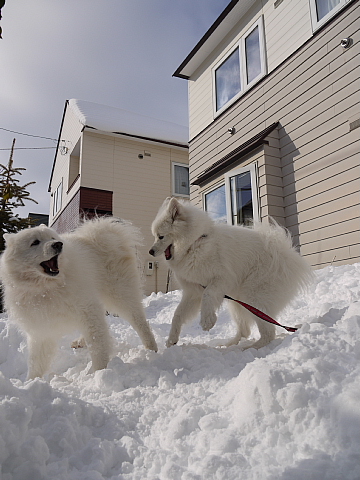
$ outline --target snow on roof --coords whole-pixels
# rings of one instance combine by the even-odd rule
[[[75,99],[71,99],[68,104],[84,126],[89,127],[105,132],[117,133],[177,144],[184,145],[188,145],[188,128],[177,124],[156,119],[121,109],[81,100]]]

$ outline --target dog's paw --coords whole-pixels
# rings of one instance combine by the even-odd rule
[[[76,340],[71,343],[71,348],[75,349],[84,348],[86,347],[86,343],[84,338],[79,338],[81,339]]]
[[[206,315],[202,314],[201,316],[200,325],[204,331],[209,331],[215,324],[217,320],[217,317],[215,313],[213,312],[210,313]]]
[[[145,345],[146,348],[155,352],[159,351],[158,350],[158,347],[156,341],[154,340],[147,342]]]
[[[176,345],[178,340],[172,339],[170,336],[166,342],[166,347],[168,348],[172,346]]]

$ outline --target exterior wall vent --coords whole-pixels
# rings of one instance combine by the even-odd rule
[[[360,127],[360,118],[358,119],[357,119],[349,123],[350,131],[356,130],[355,129]]]
[[[274,3],[274,9],[275,9],[285,0],[276,0]]]

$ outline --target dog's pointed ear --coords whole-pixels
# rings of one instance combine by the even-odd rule
[[[182,205],[176,198],[172,197],[169,201],[167,209],[171,216],[173,221],[184,215],[184,209]]]
[[[11,241],[12,237],[16,234],[10,233],[4,233],[3,236],[4,239],[6,244],[8,245]]]

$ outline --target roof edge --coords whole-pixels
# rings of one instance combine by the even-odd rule
[[[185,79],[189,79],[189,76],[180,73],[190,60],[191,60],[204,44],[211,36],[235,6],[240,0],[232,0],[223,11],[220,15],[206,32],[180,65],[173,74],[172,76]]]
[[[189,146],[188,142],[186,143],[180,143],[163,140],[134,134],[130,134],[123,132],[116,132],[118,131],[111,132],[103,131],[91,126],[92,125],[84,125],[83,130],[88,129],[94,130],[98,133],[100,133],[106,135],[112,134],[117,135],[133,138],[135,138],[141,140],[149,141],[182,148],[189,148]]]
[[[211,180],[217,174],[231,166],[236,161],[240,160],[244,156],[263,144],[266,138],[274,129],[278,127],[279,123],[278,120],[236,148],[214,163],[192,182],[191,185],[201,186]]]
[[[65,103],[62,119],[56,148],[53,164],[50,176],[49,184],[48,189],[49,194],[51,191],[51,184],[53,176],[55,165],[59,147],[63,127],[65,118],[65,114],[68,106],[69,104],[69,100],[66,100]]]

